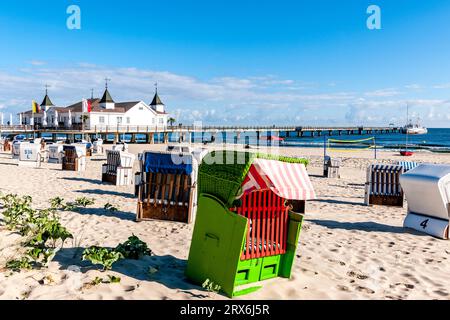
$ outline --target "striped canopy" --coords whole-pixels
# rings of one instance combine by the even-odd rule
[[[243,194],[247,194],[259,190],[270,190],[282,198],[290,200],[308,200],[315,199],[316,197],[314,190],[304,165],[296,163],[289,163],[273,160],[259,159],[255,159],[242,185]]]

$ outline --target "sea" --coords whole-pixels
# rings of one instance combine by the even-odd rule
[[[379,150],[397,151],[406,149],[415,151],[422,150],[439,153],[450,153],[450,128],[428,128],[428,134],[422,135],[409,135],[398,133],[393,133],[354,135],[348,135],[344,132],[339,136],[336,131],[330,135],[326,135],[311,137],[306,133],[304,137],[284,137],[284,141],[278,142],[264,140],[264,133],[262,136],[263,140],[257,141],[255,132],[242,133],[238,138],[236,134],[227,134],[226,138],[226,143],[231,144],[235,143],[253,145],[272,145],[277,144],[282,147],[293,147],[322,148],[325,146],[328,148],[351,149],[362,149],[375,148]],[[224,139],[221,133],[206,133],[202,134],[198,133],[191,136],[191,141],[222,144]],[[175,143],[179,142],[180,138],[178,133],[169,134],[169,142]],[[136,143],[145,143],[145,135],[138,134],[136,138]],[[155,143],[163,143],[163,135],[158,133],[155,137]],[[126,142],[131,142],[131,135],[121,135],[120,140]],[[66,135],[59,135],[58,140],[64,140]],[[114,135],[109,135],[107,140],[113,141]],[[50,139],[51,135],[46,136],[44,133],[44,138]],[[211,139],[214,135],[215,139]]]

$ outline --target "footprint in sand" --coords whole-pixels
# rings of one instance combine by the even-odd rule
[[[375,292],[375,291],[369,288],[367,288],[362,286],[358,286],[357,288],[356,286],[356,290],[360,292],[363,292],[369,294],[374,294]]]
[[[355,277],[360,280],[365,280],[369,278],[368,276],[354,272],[355,271],[351,271],[347,273],[347,275],[354,278]]]

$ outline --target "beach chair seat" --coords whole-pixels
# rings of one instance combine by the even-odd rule
[[[139,155],[141,173],[135,177],[138,199],[137,221],[148,220],[163,220],[187,223],[191,223],[195,215],[197,206],[196,202],[197,196],[196,192],[197,174],[198,163],[191,153],[165,152],[146,152]]]
[[[14,141],[12,144],[11,153],[12,151],[12,159],[19,159],[20,155],[20,147],[21,143],[24,143],[21,141]]]
[[[85,154],[86,150],[85,148],[73,145],[68,146],[63,146],[63,150],[62,169],[64,171],[73,171],[80,172],[85,171],[86,167],[86,156]]]
[[[113,184],[117,186],[124,186],[132,184],[132,175],[135,158],[134,154],[118,151],[109,150],[106,152],[107,156],[107,163],[102,166],[102,182],[105,182]]]
[[[329,178],[340,178],[340,172],[341,160],[339,159],[333,159],[329,156],[326,156],[324,160],[324,177]]]
[[[199,169],[199,198],[198,211],[194,228],[186,272],[188,278],[198,283],[203,283],[204,279],[211,279],[221,287],[223,292],[230,297],[242,295],[257,290],[260,286],[249,286],[258,282],[277,277],[290,278],[298,244],[298,240],[303,220],[303,214],[291,212],[295,209],[304,213],[306,201],[315,198],[315,193],[305,168],[300,159],[283,159],[283,161],[264,159],[264,155],[228,151],[220,152],[215,151],[209,154]],[[212,159],[227,159],[228,161],[216,161]],[[236,160],[231,164],[230,159]],[[282,174],[289,171],[289,175]]]
[[[450,165],[422,164],[414,169],[407,172],[400,177],[400,181],[405,194],[408,205],[408,213],[404,221],[404,227],[412,229],[443,239],[449,239],[450,201]]]
[[[41,167],[41,160],[42,162],[41,153],[41,148],[40,144],[28,143],[24,142],[20,144],[20,148],[18,166],[24,166],[37,168]]]
[[[370,165],[367,170],[367,177],[365,187],[365,205],[376,205],[391,206],[404,207],[404,194],[400,184],[400,177],[404,171],[404,167],[397,165],[392,165],[377,164],[373,165]]]

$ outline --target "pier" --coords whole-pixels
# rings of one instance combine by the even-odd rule
[[[401,133],[401,127],[323,127],[299,126],[191,126],[169,126],[165,127],[149,126],[102,126],[84,127],[81,125],[77,125],[70,127],[62,127],[44,128],[36,126],[22,125],[15,125],[11,126],[0,126],[0,134],[21,134],[34,137],[42,137],[43,134],[51,134],[55,142],[58,135],[66,135],[67,140],[73,140],[77,137],[102,137],[106,141],[108,136],[114,136],[114,142],[120,142],[123,135],[131,135],[131,143],[136,142],[136,135],[145,135],[145,142],[151,144],[155,142],[155,135],[163,135],[163,142],[168,143],[170,134],[178,134],[182,141],[188,142],[194,134],[200,134],[222,135],[222,138],[232,135],[238,139],[247,133],[255,133],[258,140],[264,136],[277,136],[282,138],[299,137],[335,136],[348,135],[363,135],[384,134]]]

